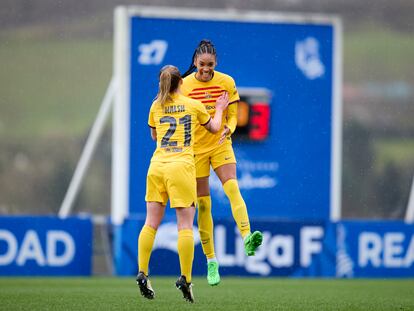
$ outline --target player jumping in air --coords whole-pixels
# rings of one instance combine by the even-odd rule
[[[148,123],[151,128],[151,137],[157,141],[157,146],[151,160],[147,175],[146,197],[147,211],[145,223],[139,235],[138,242],[138,274],[136,280],[141,293],[145,298],[153,299],[155,294],[148,277],[149,262],[157,229],[163,217],[168,199],[170,200],[170,206],[176,210],[178,233],[178,250],[181,274],[176,283],[176,287],[181,290],[184,298],[190,302],[194,302],[191,279],[194,254],[193,222],[195,213],[196,191],[196,178],[193,149],[195,129],[199,125],[214,133],[221,129],[222,115],[228,104],[228,95],[225,91],[217,100],[214,118],[213,119],[201,102],[184,96],[179,93],[179,88],[182,83],[181,75],[176,67],[168,65],[162,68],[159,77],[159,91],[150,109]]]
[[[244,242],[246,256],[254,256],[257,248],[261,245],[263,237],[261,232],[257,231],[251,233],[250,224],[246,206],[239,189],[236,174],[236,160],[232,146],[231,135],[237,126],[237,104],[240,99],[233,78],[228,75],[214,70],[217,63],[217,56],[215,46],[208,40],[202,40],[197,47],[193,55],[192,63],[187,72],[183,74],[184,80],[181,90],[184,95],[201,101],[206,107],[208,112],[213,116],[217,108],[217,100],[224,92],[228,92],[230,103],[227,110],[223,113],[223,122],[219,133],[211,134],[202,127],[197,127],[194,148],[197,181],[198,219],[198,225],[203,251],[207,258],[207,280],[210,285],[218,285],[220,281],[219,269],[214,249],[213,224],[209,186],[210,164],[222,183],[224,191],[230,202],[233,216]]]

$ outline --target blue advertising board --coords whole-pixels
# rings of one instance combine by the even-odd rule
[[[323,222],[300,222],[252,221],[252,227],[262,230],[264,237],[263,243],[254,257],[247,257],[244,253],[243,241],[233,220],[220,220],[215,223],[215,252],[220,265],[220,275],[269,276],[293,276],[297,277],[318,276],[335,276],[335,233],[333,227]],[[150,267],[150,275],[179,275],[179,262],[177,250],[177,228],[176,223],[173,218],[165,220],[158,229],[151,256]],[[122,232],[118,235],[123,237],[118,245],[123,245],[116,253],[115,267],[118,275],[132,275],[137,273],[137,237],[144,220],[129,218],[122,227]],[[203,254],[197,227],[194,227],[195,247],[193,270],[193,275],[206,275],[206,260]]]
[[[337,224],[337,277],[414,277],[414,226],[406,224],[400,221],[383,221],[377,222],[355,221],[345,221]]]
[[[339,41],[333,20],[293,19],[263,18],[251,18],[215,13],[201,17],[197,14],[163,13],[158,16],[156,11],[146,15],[144,11],[130,9],[128,17],[128,61],[129,145],[127,210],[125,216],[145,213],[145,198],[146,172],[156,144],[151,140],[147,124],[149,108],[157,92],[159,70],[166,64],[174,64],[183,72],[189,67],[194,50],[202,38],[211,39],[217,49],[218,64],[216,70],[229,74],[234,78],[239,89],[266,89],[269,94],[269,132],[267,137],[258,141],[232,140],[238,164],[237,171],[240,187],[251,217],[268,216],[297,221],[320,220],[330,220],[333,196],[338,196],[339,187],[334,189],[333,180],[339,180],[339,171],[334,171],[334,123],[339,121],[335,112],[335,87],[339,74],[335,59],[339,57],[336,47]],[[215,217],[231,217],[229,205],[219,182],[212,172],[211,181],[212,203]],[[166,213],[171,215],[169,208]]]
[[[54,217],[34,217],[0,217],[0,276],[36,276],[89,275],[91,274],[92,247],[92,224],[90,218],[68,218],[64,220]]]
[[[216,220],[214,232],[216,256],[220,265],[220,275],[313,277],[363,278],[368,277],[414,277],[414,227],[398,221],[344,221],[336,223],[316,221],[308,222],[282,221],[272,220],[251,222],[252,227],[262,230],[264,237],[263,243],[253,257],[247,257],[244,253],[243,243],[233,220],[229,219],[225,220]],[[176,275],[180,272],[177,250],[177,231],[174,217],[168,217],[158,229],[150,264],[150,274],[155,275]],[[119,235],[124,238],[117,244],[122,246],[116,253],[115,265],[116,273],[120,275],[134,275],[137,271],[137,238],[144,221],[130,218],[125,222]],[[195,249],[193,268],[193,275],[206,275],[206,260],[202,250],[197,227],[194,227]]]

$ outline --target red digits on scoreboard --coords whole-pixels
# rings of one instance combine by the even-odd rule
[[[249,123],[250,127],[249,134],[249,138],[252,140],[263,140],[267,138],[269,134],[270,116],[270,108],[268,104],[269,103],[257,102],[250,105],[250,118]]]

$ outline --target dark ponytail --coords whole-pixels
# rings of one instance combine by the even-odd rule
[[[196,68],[194,64],[195,60],[196,60],[197,56],[204,54],[209,54],[213,55],[217,58],[216,51],[216,50],[213,43],[209,40],[203,38],[195,50],[192,57],[192,61],[190,66],[187,70],[182,76],[182,78],[184,78],[192,73],[193,73]]]

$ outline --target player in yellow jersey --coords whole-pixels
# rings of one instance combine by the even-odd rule
[[[222,115],[228,104],[228,94],[224,93],[217,99],[215,116],[212,118],[201,102],[191,99],[180,94],[179,90],[182,80],[180,73],[176,67],[169,65],[161,69],[159,80],[159,91],[150,109],[148,124],[151,128],[151,137],[157,141],[157,146],[151,160],[147,175],[147,184],[146,193],[147,211],[145,223],[138,238],[138,269],[137,281],[141,294],[148,299],[154,299],[154,291],[148,278],[148,266],[157,229],[163,217],[168,199],[170,200],[170,206],[176,210],[178,234],[178,241],[177,245],[180,263],[181,275],[176,283],[176,287],[181,290],[184,298],[190,302],[194,302],[194,297],[192,291],[191,276],[194,253],[193,222],[195,213],[196,191],[196,180],[193,147],[196,126],[201,126],[214,134],[221,129]]]
[[[232,146],[231,135],[235,130],[237,123],[237,104],[240,98],[233,78],[223,73],[216,71],[217,57],[214,45],[208,40],[202,40],[194,52],[191,67],[183,74],[184,80],[181,89],[183,95],[202,101],[210,115],[214,115],[217,109],[217,101],[224,92],[229,92],[229,106],[223,114],[222,126],[218,133],[210,133],[202,127],[197,127],[194,148],[197,180],[198,222],[200,236],[202,243],[203,251],[207,258],[207,280],[210,285],[218,285],[220,281],[219,269],[214,249],[213,228],[213,220],[211,210],[211,200],[209,186],[210,164],[222,183],[224,191],[230,202],[233,217],[237,225],[244,242],[246,256],[254,256],[257,248],[261,245],[263,237],[261,232],[257,231],[251,233],[249,219],[246,206],[239,189],[236,174],[236,160]]]

